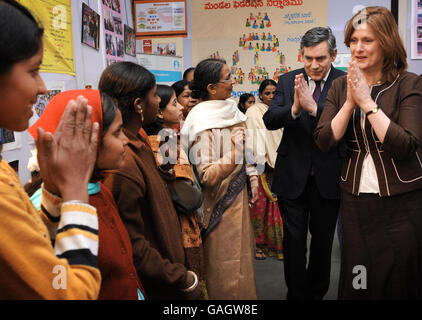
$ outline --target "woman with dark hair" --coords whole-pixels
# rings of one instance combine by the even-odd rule
[[[193,67],[189,67],[191,68],[186,69],[183,74],[183,80],[185,80],[189,82],[193,80],[194,74],[194,73],[195,68]]]
[[[101,286],[98,299],[115,300],[130,300],[145,299],[142,286],[133,263],[132,254],[132,247],[129,236],[119,215],[116,205],[110,192],[100,181],[102,170],[119,168],[123,163],[125,155],[124,147],[127,143],[127,139],[122,131],[122,123],[121,114],[117,107],[117,103],[110,97],[104,93],[100,94],[98,90],[87,90],[73,90],[60,93],[50,101],[39,120],[32,125],[28,131],[36,139],[36,133],[37,127],[43,127],[53,133],[57,130],[58,122],[68,101],[81,95],[88,99],[88,103],[92,108],[93,120],[97,121],[100,125],[98,154],[93,174],[88,185],[89,203],[97,208],[98,220],[98,236],[99,240],[98,259],[98,264],[101,274]],[[39,190],[30,198],[38,210],[41,203],[41,190]],[[49,224],[53,225],[58,223],[53,216],[49,216]],[[116,255],[116,252],[123,249],[122,255]],[[58,207],[62,204],[58,202]]]
[[[262,103],[257,103],[250,107],[246,112],[246,127],[253,138],[253,147],[255,159],[263,172],[260,174],[258,182],[258,199],[252,206],[250,210],[251,219],[254,229],[256,245],[256,250],[255,259],[262,260],[266,258],[265,250],[269,256],[274,256],[281,260],[283,259],[283,229],[282,220],[277,201],[277,196],[271,192],[271,188],[278,147],[282,137],[283,130],[279,129],[271,131],[267,130],[263,120],[263,116],[268,109],[273,99],[276,88],[276,81],[269,79],[265,79],[261,84],[259,88],[259,97]]]
[[[195,68],[194,79],[191,85],[194,94],[203,100],[189,114],[181,131],[183,145],[189,147],[189,154],[196,157],[190,159],[196,168],[204,192],[203,236],[206,264],[206,283],[210,299],[256,299],[256,292],[254,262],[254,243],[253,232],[249,215],[249,202],[247,188],[248,175],[252,191],[251,204],[257,199],[257,190],[258,184],[257,173],[253,165],[245,163],[244,150],[245,131],[244,124],[246,116],[240,112],[235,101],[230,99],[232,91],[232,80],[229,66],[223,60],[210,58],[202,61]]]
[[[246,113],[247,109],[253,105],[254,104],[255,104],[255,96],[249,93],[243,93],[239,98],[238,107],[239,109],[242,113]]]
[[[144,137],[139,134],[140,129],[149,125],[156,120],[160,99],[156,92],[156,85],[154,75],[140,65],[130,62],[118,62],[106,68],[99,81],[99,89],[116,99],[123,118],[123,131],[130,141],[125,148],[126,156],[123,166],[116,170],[107,170],[103,172],[104,178],[103,182],[111,191],[116,202],[121,217],[127,229],[132,242],[134,263],[139,276],[142,280],[147,296],[151,299],[174,299],[199,298],[201,291],[196,273],[185,267],[185,257],[180,224],[165,182],[162,178],[156,164],[155,158]],[[175,176],[168,176],[169,181]]]
[[[172,193],[172,197],[182,230],[185,253],[185,266],[197,274],[201,283],[203,290],[202,299],[207,297],[205,282],[205,266],[203,249],[199,225],[195,213],[202,203],[202,191],[197,183],[187,155],[180,146],[180,137],[177,128],[183,118],[183,106],[178,103],[175,92],[172,87],[165,85],[157,85],[157,95],[161,98],[157,119],[153,124],[146,128],[157,163],[161,171],[166,173],[166,175],[175,175],[175,180],[167,182]],[[190,194],[186,198],[180,198],[180,193],[174,192],[178,188],[183,188],[183,192]],[[167,159],[172,159],[173,155],[175,160],[172,166]],[[169,173],[170,170],[175,173]]]
[[[0,210],[2,217],[0,224],[0,235],[2,244],[0,248],[0,299],[96,299],[100,288],[101,276],[97,266],[98,238],[98,220],[95,208],[88,204],[87,186],[94,166],[97,148],[98,123],[91,124],[92,109],[87,104],[87,100],[80,96],[68,103],[63,115],[59,118],[59,134],[54,135],[41,128],[37,130],[38,163],[43,181],[41,212],[37,212],[24,190],[14,170],[0,157]],[[16,131],[22,131],[28,128],[28,122],[33,114],[32,107],[37,100],[37,96],[46,93],[45,85],[39,74],[39,70],[43,56],[42,29],[27,9],[13,0],[0,0],[0,82],[0,128]],[[57,233],[56,241],[52,245],[48,228],[41,219],[54,215],[59,222],[58,227],[49,229]],[[56,204],[56,195],[61,197],[63,202],[59,209],[53,212],[51,208]]]
[[[183,110],[183,114],[184,118],[186,118],[188,114],[193,107],[199,103],[199,99],[194,99],[191,95],[191,91],[189,87],[189,81],[185,80],[181,80],[172,84],[172,87],[175,91],[178,102],[184,107]]]
[[[341,270],[339,284],[339,299],[422,299],[422,293],[422,194],[422,108],[422,79],[413,73],[407,72],[406,51],[400,38],[397,25],[391,12],[384,7],[368,7],[361,10],[350,19],[345,28],[345,44],[350,48],[352,60],[349,64],[348,74],[335,80],[327,96],[325,106],[314,134],[317,145],[323,150],[328,150],[340,143],[345,143],[346,149],[340,184],[342,190],[341,217],[342,237]]]

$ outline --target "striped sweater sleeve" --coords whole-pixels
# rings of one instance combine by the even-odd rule
[[[54,250],[56,255],[60,258],[66,258],[70,265],[75,264],[97,267],[98,245],[98,220],[95,208],[88,204],[73,201],[63,202],[62,199],[50,193],[43,188],[42,191],[42,197],[40,211],[47,225],[51,238],[54,242]]]

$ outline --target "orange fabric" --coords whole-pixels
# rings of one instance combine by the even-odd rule
[[[36,141],[37,137],[37,127],[40,127],[46,131],[53,133],[55,132],[66,107],[70,100],[76,100],[79,95],[81,95],[88,99],[88,103],[92,108],[92,123],[98,122],[100,127],[99,136],[101,138],[102,128],[102,110],[100,94],[98,90],[86,89],[82,90],[71,90],[62,92],[53,97],[48,104],[40,117],[28,130],[29,132]]]

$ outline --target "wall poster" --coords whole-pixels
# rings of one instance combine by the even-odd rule
[[[102,10],[104,22],[104,33],[105,43],[106,53],[105,51],[106,58],[106,62],[107,66],[108,66],[116,62],[125,61],[124,56],[125,50],[123,30],[122,17],[120,2],[120,0],[102,0]]]
[[[242,93],[249,92],[257,96],[260,83],[267,78],[277,80],[280,75],[297,68],[303,67],[302,57],[299,48],[302,35],[309,29],[319,26],[327,26],[328,0],[290,0],[286,1],[272,0],[224,0],[209,0],[205,1],[191,1],[192,31],[192,57],[194,66],[200,61],[209,57],[217,57],[224,58],[231,69],[234,81],[233,92],[233,97],[239,97]],[[236,20],[232,16],[241,17]]]
[[[0,131],[0,142],[3,146],[2,148],[2,152],[18,149],[22,148],[21,141],[21,133],[19,132],[15,132],[11,130],[1,128]]]
[[[17,0],[23,5],[28,8],[31,12],[42,24],[44,28],[44,55],[42,64],[40,68],[40,72],[57,73],[61,73],[75,75],[75,69],[73,47],[71,4],[70,0]]]
[[[172,35],[187,35],[187,9],[186,0],[135,0],[134,5],[135,19],[134,23],[137,36]]]
[[[82,33],[81,42],[99,51],[100,25],[100,18],[99,14],[94,11],[94,10],[84,3],[82,3]]]
[[[411,19],[412,19],[411,26],[411,59],[422,59],[422,0],[412,0]]]
[[[128,25],[124,25],[124,37],[125,49],[125,53],[132,56],[136,56],[136,38],[134,29],[130,28]]]

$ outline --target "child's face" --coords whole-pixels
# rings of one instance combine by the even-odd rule
[[[8,73],[0,77],[0,127],[16,131],[22,131],[28,128],[29,120],[33,114],[33,106],[37,101],[38,95],[46,93],[46,88],[44,83],[39,74],[39,69],[43,56],[43,47],[41,46],[39,50],[34,56],[16,63]]]
[[[96,164],[99,169],[104,170],[109,170],[116,169],[120,168],[123,164],[125,157],[125,147],[129,141],[122,130],[123,123],[121,113],[119,110],[116,110],[116,114],[115,118],[102,138],[102,142]]]

